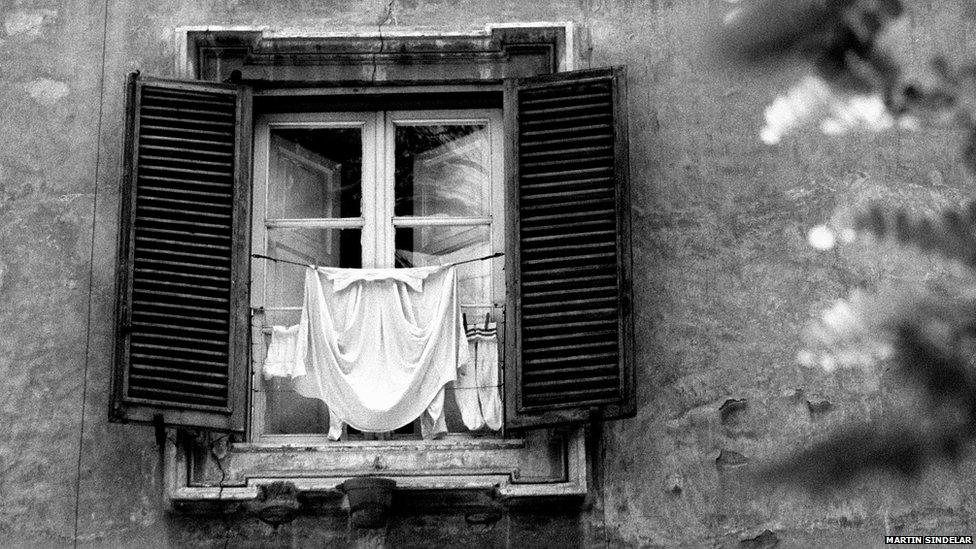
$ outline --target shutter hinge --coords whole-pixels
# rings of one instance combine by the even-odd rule
[[[153,423],[155,434],[156,445],[161,448],[164,446],[166,439],[166,434],[164,420],[162,414],[155,414],[153,418]]]

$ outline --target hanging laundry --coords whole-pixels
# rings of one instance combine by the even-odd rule
[[[366,433],[396,430],[420,417],[424,436],[429,439],[447,430],[443,416],[444,385],[456,379],[458,366],[469,360],[458,301],[456,270],[450,266],[405,269],[339,269],[318,267],[306,269],[304,302],[298,331],[294,370],[303,364],[307,375],[295,378],[295,390],[301,395],[322,400],[336,420],[330,427],[330,438],[337,438],[343,422]]]
[[[490,333],[477,334],[472,337],[477,342],[476,355],[473,361],[476,365],[476,375],[479,387],[478,394],[482,414],[487,427],[492,430],[500,430],[503,422],[503,409],[500,396],[499,377],[499,361],[497,333],[495,325],[491,324],[489,329]]]
[[[295,360],[295,356],[299,325],[289,327],[279,326],[271,326],[271,340],[267,352],[263,368],[264,378],[279,377],[287,377],[291,378],[305,374],[304,364]]]
[[[455,397],[464,425],[470,430],[477,430],[486,425],[492,430],[500,430],[503,419],[503,411],[499,389],[497,335],[496,324],[487,322],[483,325],[468,327],[466,333],[470,360],[460,366],[455,384]]]

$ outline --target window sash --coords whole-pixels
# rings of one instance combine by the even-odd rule
[[[261,115],[257,119],[255,127],[252,245],[254,253],[267,253],[269,230],[285,228],[326,229],[360,229],[362,233],[362,264],[364,268],[387,268],[393,266],[395,254],[395,232],[397,228],[452,227],[488,227],[491,253],[504,251],[505,205],[502,113],[499,109],[472,109],[467,110],[399,111],[316,113],[285,113]],[[487,215],[472,217],[418,216],[395,216],[395,127],[399,125],[446,125],[485,124],[489,133],[489,181]],[[269,218],[270,180],[270,137],[272,130],[279,129],[360,128],[362,137],[362,188],[361,217],[290,218]],[[261,371],[265,354],[265,312],[300,311],[301,307],[268,307],[267,283],[271,261],[255,259],[252,263],[252,281],[251,304],[255,312],[252,323],[252,382],[257,391],[252,394],[251,441],[270,443],[289,443],[297,438],[325,443],[326,434],[264,434],[266,406],[262,389],[266,385]],[[461,302],[463,311],[492,311],[492,319],[501,325],[505,294],[505,280],[502,260],[493,260],[490,267],[492,282],[487,302]],[[462,432],[451,436],[468,436]]]

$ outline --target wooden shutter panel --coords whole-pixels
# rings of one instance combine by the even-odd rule
[[[632,416],[635,411],[632,345],[629,197],[625,72],[622,67],[554,74],[505,82],[505,106],[507,139],[508,221],[506,263],[508,298],[505,352],[506,426],[516,429]]]
[[[110,416],[113,421],[153,422],[161,418],[164,424],[236,431],[244,431],[246,410],[249,246],[251,114],[249,90],[237,85],[143,78],[134,73],[127,80],[126,126],[121,195],[115,367]]]

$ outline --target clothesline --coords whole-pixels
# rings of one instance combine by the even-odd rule
[[[266,259],[271,261],[290,264],[300,266],[316,268],[316,265],[292,261],[273,257],[261,254],[251,254],[252,257],[262,259]],[[463,264],[491,259],[503,256],[504,252],[496,252],[496,253],[486,256],[451,263],[441,266],[457,266]]]

